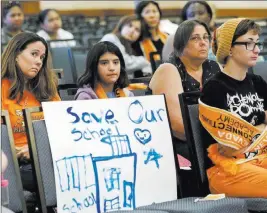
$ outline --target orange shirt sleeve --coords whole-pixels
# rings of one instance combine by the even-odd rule
[[[5,104],[8,98],[9,89],[10,85],[9,81],[7,79],[3,79],[2,81],[1,94],[1,104],[2,110],[7,110],[6,105],[7,104]]]

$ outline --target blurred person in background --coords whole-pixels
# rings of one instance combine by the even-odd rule
[[[175,33],[177,28],[178,28],[178,24],[172,22],[168,19],[161,19],[160,22],[159,27],[160,31],[164,32],[170,35],[170,34],[174,34]],[[134,5],[136,9],[137,5],[143,0],[134,0]]]
[[[181,15],[182,21],[195,19],[204,22],[209,28],[211,32],[214,30],[214,22],[212,21],[214,17],[213,11],[211,7],[207,2],[203,1],[188,1],[183,8],[181,12]],[[167,61],[170,55],[173,51],[174,49],[173,45],[174,41],[174,34],[168,37],[163,49],[162,53],[163,61]],[[216,58],[212,52],[211,48],[209,52],[208,58],[212,60],[216,60]]]
[[[12,38],[12,37],[21,32],[23,32],[22,27],[24,20],[24,14],[22,10],[21,6],[18,2],[14,2],[10,1],[12,2],[2,2],[2,23],[3,25],[1,31],[1,37],[2,51],[7,44]]]
[[[162,14],[162,12],[157,2],[153,1],[143,1],[139,3],[138,4],[135,10],[136,15],[141,19],[142,23],[142,32],[140,41],[137,42],[133,44],[133,47],[137,54],[138,55],[143,55],[149,62],[150,60],[150,53],[153,52],[159,52],[159,55],[161,56],[162,50],[168,36],[167,34],[161,31],[160,32],[159,26]],[[158,57],[154,59],[158,60],[162,58]]]
[[[54,9],[45,9],[39,13],[38,19],[40,26],[43,29],[39,31],[36,33],[47,41],[56,40],[61,40],[74,39],[74,38],[73,34],[63,29],[62,28],[62,21],[60,16],[58,12]],[[50,45],[52,48],[55,47],[76,46],[76,42],[74,41],[61,41],[57,42],[51,42]]]
[[[129,79],[150,74],[152,74],[151,66],[148,60],[146,60],[144,56],[136,56],[134,51],[131,45],[138,40],[141,34],[141,22],[136,15],[131,15],[122,17],[116,26],[112,33],[106,34],[100,41],[107,41],[111,42],[117,46],[120,50],[124,58],[126,69],[127,74]]]

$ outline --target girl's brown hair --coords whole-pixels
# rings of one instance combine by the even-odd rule
[[[130,24],[134,21],[139,21],[141,22],[139,18],[135,15],[130,15],[126,16],[123,16],[119,21],[115,28],[112,32],[114,34],[118,37],[120,41],[123,45],[125,48],[126,53],[128,53],[130,55],[135,55],[134,51],[132,47],[132,42],[127,40],[128,39],[123,38],[121,34],[122,29],[125,25],[129,25]],[[140,33],[140,37],[137,39],[140,40],[141,35],[141,31]]]

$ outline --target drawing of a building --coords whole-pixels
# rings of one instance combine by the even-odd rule
[[[56,167],[58,171],[60,188],[61,192],[81,191],[90,189],[95,197],[96,208],[98,213],[121,209],[130,210],[135,209],[135,193],[136,171],[137,157],[136,153],[132,153],[128,136],[126,135],[111,135],[101,139],[101,142],[110,146],[110,151],[108,156],[93,156],[93,154],[78,156],[65,157],[56,161]],[[92,170],[95,175],[90,175]]]
[[[117,210],[121,209],[130,210],[135,208],[135,192],[136,170],[136,164],[137,158],[136,154],[131,152],[130,144],[129,139],[127,135],[111,135],[104,138],[100,141],[110,146],[112,152],[112,156],[92,157],[93,165],[94,169],[96,184],[96,199],[99,201],[97,207],[98,212],[105,212]]]

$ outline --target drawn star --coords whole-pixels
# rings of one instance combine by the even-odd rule
[[[155,149],[150,149],[150,151],[148,152],[144,152],[144,155],[147,155],[147,159],[143,162],[146,164],[148,164],[148,162],[153,161],[155,161],[157,168],[159,168],[159,164],[158,160],[163,157],[163,156],[155,151]]]

